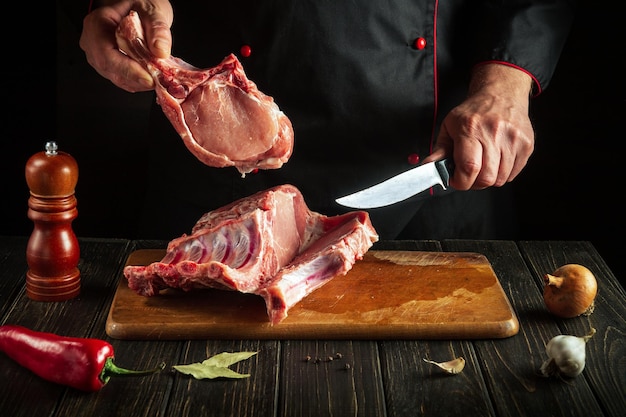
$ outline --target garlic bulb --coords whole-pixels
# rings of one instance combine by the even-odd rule
[[[552,338],[546,346],[546,352],[549,358],[542,365],[540,369],[541,374],[546,377],[555,376],[564,376],[572,378],[580,374],[583,370],[585,366],[586,352],[586,342],[594,335],[596,331],[593,327],[589,334],[583,337],[567,335],[559,335]]]

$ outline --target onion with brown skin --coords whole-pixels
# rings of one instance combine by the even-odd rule
[[[551,274],[544,275],[544,289],[543,294],[545,305],[552,314],[562,318],[571,318],[583,315],[589,315],[593,312],[595,299],[597,292],[597,282],[595,277],[589,269],[579,264],[567,264],[558,268]]]

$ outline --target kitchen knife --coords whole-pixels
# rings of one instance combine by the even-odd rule
[[[449,185],[449,179],[452,174],[454,169],[454,165],[452,159],[443,159],[443,160],[426,163],[390,178],[378,184],[346,196],[336,199],[336,202],[344,206],[359,209],[376,208],[391,205],[405,200],[428,189],[433,186],[440,185],[445,191]]]

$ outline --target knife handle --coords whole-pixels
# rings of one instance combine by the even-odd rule
[[[444,187],[445,188],[449,187],[449,181],[454,172],[454,160],[446,158],[435,162],[435,165],[441,177]]]

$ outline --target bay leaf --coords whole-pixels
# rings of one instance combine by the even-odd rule
[[[227,352],[223,352],[207,359],[202,362],[184,365],[176,365],[172,368],[184,374],[190,375],[197,379],[231,378],[234,379],[247,378],[251,374],[241,374],[236,372],[229,368],[229,366],[236,363],[249,358],[258,352],[237,352],[231,353]]]

